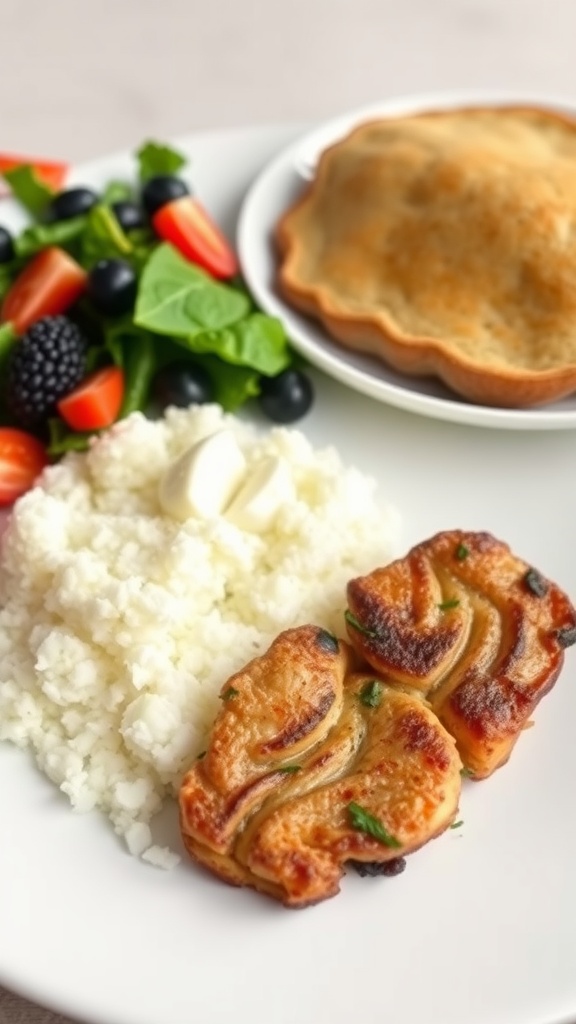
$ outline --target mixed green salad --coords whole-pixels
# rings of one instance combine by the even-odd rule
[[[258,310],[243,282],[233,248],[180,175],[187,162],[183,154],[166,145],[148,141],[136,152],[134,181],[110,181],[99,193],[88,187],[56,188],[40,168],[21,163],[0,171],[16,201],[25,209],[31,222],[17,235],[0,226],[0,503],[7,503],[13,487],[2,487],[2,474],[15,457],[8,454],[8,440],[22,444],[21,432],[29,436],[38,462],[40,445],[47,460],[86,446],[92,435],[135,410],[160,411],[169,404],[216,401],[230,412],[255,399],[272,420],[292,423],[307,411],[313,400],[312,387],[290,345],[281,321]]]

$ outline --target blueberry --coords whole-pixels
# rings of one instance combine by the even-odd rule
[[[311,381],[304,373],[295,369],[288,369],[274,377],[262,377],[260,381],[260,393],[259,400],[261,408],[267,417],[274,422],[286,424],[299,419],[307,413],[311,407],[314,399],[314,393]]]
[[[190,190],[183,180],[173,175],[159,175],[149,179],[145,184],[142,190],[142,202],[147,213],[151,216],[169,202],[189,194]]]
[[[152,383],[152,396],[162,409],[171,405],[185,408],[193,404],[203,404],[214,400],[214,387],[211,379],[202,366],[190,361],[179,361],[166,366],[157,372]]]
[[[125,232],[135,229],[141,228],[146,225],[146,221],[143,209],[137,203],[127,200],[123,200],[112,203],[112,209],[120,225]]]
[[[95,306],[105,315],[116,316],[127,312],[133,308],[136,299],[137,279],[135,272],[131,265],[122,259],[104,259],[96,263],[88,275],[88,292]]]
[[[54,196],[50,203],[47,211],[49,219],[56,221],[67,220],[87,213],[99,200],[98,195],[91,189],[84,187],[75,187],[61,192]]]

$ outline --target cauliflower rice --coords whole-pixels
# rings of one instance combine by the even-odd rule
[[[155,864],[170,865],[174,856],[153,845],[150,823],[165,801],[177,793],[183,772],[206,745],[207,733],[219,706],[219,690],[231,674],[266,648],[282,629],[312,621],[342,636],[346,580],[388,561],[397,552],[398,513],[377,501],[375,481],[342,463],[334,448],[315,451],[300,431],[277,427],[264,434],[212,405],[170,410],[157,422],[135,413],[98,439],[86,453],[72,453],[45,471],[38,485],[17,502],[4,537],[0,566],[0,738],[31,749],[41,770],[59,787],[77,811],[102,810],[132,852]],[[158,498],[159,481],[169,465],[195,442],[225,425],[232,428],[250,467],[267,454],[279,457],[289,466],[296,500],[284,505],[269,530],[258,534],[242,531],[224,517],[177,522],[162,513]]]

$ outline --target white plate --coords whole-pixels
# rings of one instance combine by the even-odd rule
[[[276,292],[275,281],[277,262],[272,243],[272,232],[282,213],[296,200],[312,171],[321,150],[362,121],[381,115],[396,116],[424,109],[444,109],[462,105],[529,103],[574,112],[576,104],[558,98],[489,92],[426,95],[392,100],[356,110],[314,130],[291,144],[264,169],[251,188],[241,214],[237,238],[244,275],[261,306],[268,312],[283,318],[296,348],[312,363],[338,380],[371,397],[409,411],[454,422],[503,429],[555,429],[576,427],[576,395],[546,406],[527,410],[507,410],[472,404],[458,397],[438,380],[430,377],[417,378],[399,373],[372,357],[348,351],[331,338],[321,324],[295,310]]]
[[[74,816],[64,798],[36,772],[25,753],[0,743],[0,983],[90,1024],[351,1024],[420,1024],[568,1024],[576,1019],[576,886],[576,805],[574,799],[574,722],[576,718],[576,651],[571,650],[559,682],[537,711],[536,726],[523,736],[509,764],[484,784],[465,783],[461,806],[464,828],[448,832],[409,859],[406,873],[395,879],[344,878],[340,896],[307,911],[289,911],[250,891],[234,890],[207,877],[184,859],[168,874],[129,857],[99,815]],[[423,419],[375,401],[318,373],[316,406],[301,426],[316,444],[337,443],[344,459],[379,477],[384,494],[404,513],[406,546],[442,528],[489,529],[571,592],[576,594],[576,555],[572,541],[576,500],[576,453],[571,432],[503,433]],[[191,155],[197,191],[230,232],[248,184],[272,155],[296,136],[294,130],[261,130],[198,136],[180,141]],[[130,168],[128,158],[120,156],[83,169],[76,178],[97,184]],[[180,850],[175,806],[169,806],[156,826],[154,839]]]

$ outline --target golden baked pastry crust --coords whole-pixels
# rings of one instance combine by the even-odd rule
[[[281,255],[278,284],[288,302],[321,320],[331,335],[349,348],[373,354],[405,374],[438,376],[457,393],[474,402],[497,406],[522,407],[553,401],[576,391],[576,120],[551,111],[520,106],[432,112],[364,123],[322,154],[314,181],[278,223],[276,235]]]

